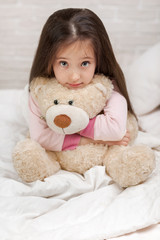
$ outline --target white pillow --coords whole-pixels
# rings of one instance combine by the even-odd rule
[[[139,116],[138,119],[139,126],[142,128],[142,132],[144,129],[144,131],[156,136],[156,137],[160,138],[160,108],[158,108],[152,112],[149,113],[142,116]]]
[[[160,105],[160,43],[152,47],[147,51],[132,64],[127,70],[125,74],[127,86],[130,98],[131,101],[136,114],[139,116],[140,115],[146,114],[153,110]]]
[[[27,124],[28,127],[29,125],[29,109],[28,105],[29,93],[28,88],[29,90],[29,84],[27,84],[23,90],[20,98],[20,105],[22,110],[22,114]]]

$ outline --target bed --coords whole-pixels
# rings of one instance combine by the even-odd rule
[[[16,142],[26,137],[28,129],[27,124],[23,115],[21,97],[24,90],[11,89],[13,90],[0,90],[0,110],[1,114],[0,127],[0,133],[1,137],[0,146],[0,239],[3,240],[57,240],[61,239],[66,240],[130,240],[149,239],[160,240],[160,139],[159,116],[160,79],[158,74],[154,72],[158,78],[153,79],[153,73],[151,76],[153,80],[153,84],[148,84],[148,88],[153,95],[154,100],[145,95],[145,105],[141,93],[138,102],[134,102],[135,96],[137,101],[139,90],[132,91],[133,78],[138,90],[139,77],[146,87],[146,77],[150,68],[145,68],[145,76],[136,75],[140,66],[144,66],[144,58],[146,63],[147,55],[143,55],[143,60],[133,65],[126,74],[127,78],[127,84],[133,104],[138,115],[141,127],[136,142],[147,144],[154,150],[156,158],[156,167],[154,171],[147,181],[137,186],[130,187],[125,189],[118,187],[106,173],[103,166],[96,166],[85,173],[84,176],[75,173],[71,173],[61,170],[56,174],[42,181],[38,181],[31,183],[24,183],[18,176],[13,166],[11,156],[13,148]],[[155,82],[156,88],[156,93],[153,88]],[[157,49],[154,49],[154,53],[157,53]],[[147,54],[151,57],[151,53]],[[140,72],[144,72],[142,68]],[[139,104],[141,100],[143,104]]]

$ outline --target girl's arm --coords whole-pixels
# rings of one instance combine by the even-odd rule
[[[110,146],[115,145],[120,145],[127,146],[129,142],[130,138],[129,132],[127,131],[124,137],[119,141],[108,141],[94,140],[89,138],[83,137],[81,137],[79,144],[80,145],[85,145],[91,143],[98,144],[96,143]]]
[[[118,141],[122,140],[126,133],[127,112],[127,103],[125,99],[119,92],[115,91],[113,91],[113,92],[109,100],[108,100],[104,109],[104,114],[97,115],[96,118],[91,120],[88,125],[84,130],[80,131],[80,135],[89,138],[96,140],[109,141]]]
[[[91,127],[88,126],[85,130],[81,131],[82,136],[84,131],[84,136],[85,136],[87,131],[87,137],[82,137],[78,134],[66,135],[58,134],[56,133],[48,127],[45,121],[40,118],[41,114],[39,110],[39,108],[31,96],[29,98],[29,114],[30,112],[29,120],[29,124],[30,134],[31,138],[38,142],[43,147],[48,150],[55,151],[74,149],[79,145],[83,145],[89,143],[100,143],[110,145],[116,144],[121,145],[126,145],[127,140],[126,136],[120,141],[115,142],[109,141],[105,141],[102,139],[98,139],[94,140],[90,139],[90,128],[92,133],[91,132],[92,136],[94,132],[93,130],[96,125],[95,121],[98,116],[94,119],[90,121],[90,125]]]

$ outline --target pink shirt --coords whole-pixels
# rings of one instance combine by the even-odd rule
[[[119,92],[114,90],[110,98],[106,103],[104,110],[104,114],[97,115],[96,117],[90,120],[88,126],[78,134],[64,135],[56,133],[48,127],[45,121],[40,118],[41,114],[38,106],[30,94],[29,99],[29,126],[30,134],[31,138],[41,144],[41,146],[48,150],[55,151],[74,149],[78,146],[81,136],[87,137],[96,140],[113,141],[117,141],[122,139],[126,132],[127,110],[127,103],[125,99]]]

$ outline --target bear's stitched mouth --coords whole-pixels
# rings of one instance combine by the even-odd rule
[[[63,127],[62,130],[65,135],[65,131]]]

